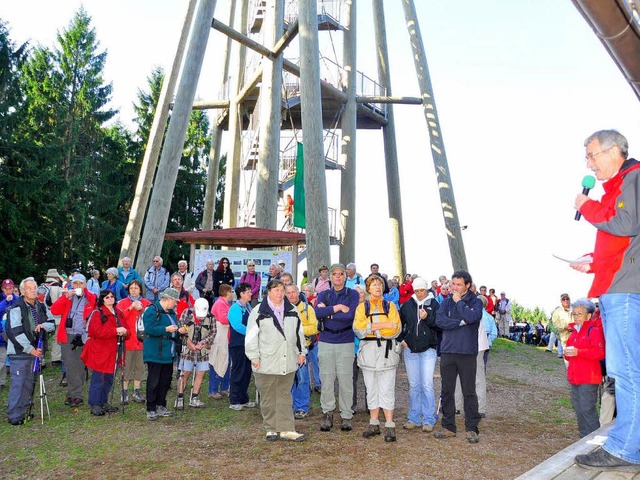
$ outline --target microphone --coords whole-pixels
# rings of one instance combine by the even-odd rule
[[[582,194],[584,195],[588,195],[591,188],[592,189],[595,185],[596,180],[594,176],[588,175],[583,178],[582,183],[583,191],[582,189]],[[575,215],[574,220],[579,221],[581,218],[581,214],[579,210],[578,210]]]

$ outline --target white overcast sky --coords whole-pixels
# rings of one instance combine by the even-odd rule
[[[477,283],[507,291],[507,296],[528,307],[540,306],[548,312],[559,303],[559,293],[568,292],[575,298],[586,295],[591,278],[552,258],[552,253],[574,258],[591,251],[596,232],[586,221],[574,222],[573,201],[586,174],[583,141],[592,131],[615,127],[629,138],[631,156],[640,156],[640,112],[638,100],[602,46],[569,0],[547,0],[508,2],[501,0],[461,0],[453,2],[415,1],[426,49],[461,223],[469,226],[463,233],[470,272]],[[119,109],[122,122],[130,124],[137,89],[146,87],[146,78],[155,66],[169,67],[187,6],[186,0],[85,0],[0,1],[0,18],[8,22],[13,41],[52,46],[57,31],[66,26],[81,4],[91,14],[101,46],[108,50],[106,80],[114,82],[113,107]],[[424,118],[419,106],[395,107],[408,270],[432,279],[452,271]],[[381,132],[361,132],[358,137],[357,263],[360,271],[366,273],[371,262],[379,262],[382,271],[393,275],[387,214],[386,190]],[[419,96],[400,0],[385,2],[392,63],[392,86],[395,95]],[[370,2],[358,2],[359,69],[376,77]],[[203,99],[217,96],[217,87],[209,87],[219,65],[214,53],[221,49],[222,36],[213,31],[198,96]],[[226,19],[227,1],[218,0],[216,17]],[[329,198],[329,204],[338,206],[338,198]]]

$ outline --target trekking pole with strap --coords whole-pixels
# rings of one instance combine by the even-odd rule
[[[125,346],[124,337],[120,336],[118,340],[118,345],[117,360],[116,365],[120,367],[121,396],[124,398],[126,392],[124,386],[124,378],[125,356]],[[125,405],[123,402],[122,411],[123,416],[125,412]]]
[[[117,340],[117,353],[114,367],[114,371],[113,378],[115,379],[119,366],[121,370],[121,377],[123,380],[123,364],[124,366],[123,358],[124,340],[122,335],[118,335]],[[107,407],[107,413],[110,417],[111,411],[111,405],[113,405],[113,398],[115,389],[112,386],[110,397],[110,401]],[[123,402],[122,409],[124,415],[124,403]],[[124,393],[124,389],[121,389],[122,393]]]
[[[32,410],[34,403],[34,398],[36,382],[36,378],[39,378],[40,389],[39,398],[40,396],[41,424],[44,424],[44,409],[45,403],[48,416],[50,417],[50,413],[44,380],[43,373],[41,367],[41,361],[40,357],[36,357],[34,364],[33,371],[34,376],[33,380],[31,396],[26,415],[25,420],[33,418]],[[38,338],[37,349],[42,351],[43,343],[43,339],[46,332],[43,328],[38,333]]]
[[[182,406],[179,408],[184,411],[185,410],[184,401],[184,390],[186,390],[186,385],[184,385],[184,365],[186,352],[188,349],[186,348],[187,342],[188,332],[185,334],[181,334],[181,347],[180,358],[183,362],[182,369],[180,369],[180,361],[178,361],[177,376],[177,388],[176,399],[174,403],[174,410],[178,411],[179,405],[178,407],[181,391],[182,389]]]

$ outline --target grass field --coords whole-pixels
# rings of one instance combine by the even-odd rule
[[[480,425],[481,443],[469,446],[463,435],[447,440],[437,440],[427,433],[402,431],[408,407],[408,386],[403,366],[398,369],[396,392],[396,414],[398,442],[386,445],[381,437],[365,440],[361,435],[368,423],[368,414],[360,410],[354,418],[354,430],[348,433],[334,430],[325,434],[317,429],[321,415],[318,394],[313,394],[310,417],[297,422],[297,429],[307,435],[307,441],[299,444],[265,441],[259,409],[248,409],[238,412],[228,409],[228,400],[206,399],[207,408],[178,411],[174,417],[151,422],[146,419],[144,404],[129,404],[124,412],[102,417],[92,417],[87,406],[72,408],[64,406],[65,389],[59,386],[60,368],[51,366],[44,370],[51,416],[41,426],[37,394],[35,403],[36,418],[24,426],[11,426],[4,419],[0,427],[0,479],[41,478],[194,478],[203,476],[227,479],[263,478],[358,478],[377,479],[398,478],[495,479],[515,477],[578,439],[575,417],[571,408],[565,367],[555,355],[545,354],[541,349],[498,339],[492,348],[488,369],[488,413]],[[0,405],[6,405],[7,388],[0,391]],[[169,403],[174,402],[176,381],[169,395]],[[464,431],[463,419],[458,417],[458,429]],[[439,391],[439,381],[436,377],[436,395]]]

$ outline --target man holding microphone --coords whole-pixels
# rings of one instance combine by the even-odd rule
[[[591,263],[575,263],[570,266],[576,270],[595,275],[588,297],[599,297],[606,344],[606,360],[607,372],[616,382],[616,396],[618,413],[616,422],[603,446],[586,455],[578,455],[575,459],[576,464],[589,469],[640,472],[640,323],[640,209],[640,162],[634,159],[628,159],[628,143],[626,138],[615,130],[602,130],[594,133],[585,140],[587,167],[592,170],[599,181],[603,181],[604,195],[599,201],[591,199],[586,194],[579,194],[575,201],[575,207],[585,219],[597,229],[595,248],[591,256]]]

